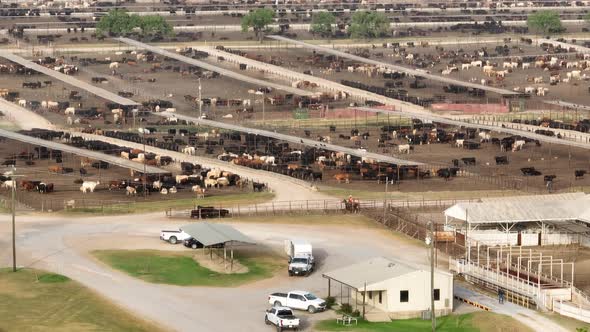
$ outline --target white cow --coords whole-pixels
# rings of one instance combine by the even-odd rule
[[[473,61],[469,64],[472,66],[477,67],[482,67],[483,63],[482,61]]]
[[[516,140],[514,144],[512,150],[513,152],[521,150],[524,146],[526,142],[523,140]]]
[[[522,69],[529,69],[531,65],[531,63],[522,63]]]
[[[137,193],[137,192],[136,188],[129,186],[127,186],[126,189],[126,195],[131,195],[135,196]]]
[[[467,63],[463,63],[461,66],[461,70],[466,70],[470,69],[471,65],[472,64]]]
[[[11,188],[16,187],[16,181],[14,180],[7,180],[2,183],[2,187],[4,188],[13,189]]]
[[[410,145],[408,144],[402,144],[404,145],[399,145],[398,148],[399,153],[404,153],[409,154],[410,152]]]
[[[174,185],[173,187],[172,187],[167,191],[171,194],[175,194],[177,193],[177,189]]]
[[[186,180],[188,180],[188,175],[176,175],[176,178],[175,179],[177,184],[179,184]]]
[[[117,62],[111,62],[109,65],[109,69],[115,69],[119,68],[119,63]]]
[[[214,187],[217,185],[217,180],[213,179],[205,179],[204,184],[205,184],[205,188],[209,188]]]
[[[456,142],[456,147],[460,147],[462,148],[464,144],[464,141],[466,140],[462,139],[457,139]]]
[[[71,114],[69,115],[74,115],[75,113],[75,108],[73,107],[69,107],[65,109],[64,114],[66,115]]]
[[[21,99],[18,101],[18,105],[22,107],[25,107],[27,105],[27,101],[23,99]]]
[[[220,186],[228,186],[229,184],[229,180],[225,177],[221,177],[216,180],[219,187]]]
[[[184,153],[189,155],[193,155],[197,152],[196,151],[195,147],[189,146],[188,146],[182,149],[183,154]]]
[[[80,186],[80,191],[84,194],[88,192],[86,191],[90,191],[92,193],[93,193],[97,185],[101,184],[100,183],[99,181],[84,181],[81,187]]]

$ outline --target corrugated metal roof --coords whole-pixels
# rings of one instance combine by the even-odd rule
[[[481,198],[480,200],[483,202],[488,202],[517,201],[521,202],[542,201],[552,201],[575,200],[583,198],[587,195],[582,192],[576,192],[572,193],[553,194],[539,195],[533,195],[513,196],[491,197]]]
[[[182,230],[194,238],[205,246],[209,246],[213,245],[222,244],[229,242],[237,242],[255,244],[255,241],[245,235],[229,225],[203,222],[200,223],[188,224],[181,227]]]
[[[425,270],[425,268],[382,257],[377,257],[366,261],[351,265],[332,271],[323,274],[324,277],[329,278],[360,290],[364,288],[366,283],[367,290],[371,285],[417,271]],[[437,273],[446,273],[439,270],[436,270]]]
[[[460,220],[467,221],[472,224],[512,223],[538,221],[557,221],[578,220],[590,222],[590,195],[581,194],[565,195],[556,195],[555,200],[550,197],[554,195],[542,195],[546,197],[516,197],[512,199],[507,198],[479,203],[459,203],[445,210],[445,215]]]

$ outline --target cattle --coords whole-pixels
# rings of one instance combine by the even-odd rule
[[[334,180],[335,178],[337,182],[340,183],[343,181],[345,181],[345,183],[350,183],[350,174],[346,173],[339,173],[334,175]]]
[[[262,192],[266,187],[267,186],[263,183],[252,182],[253,187],[253,191],[256,192]]]
[[[549,182],[553,181],[556,177],[556,175],[545,175],[544,178],[544,182]]]
[[[224,186],[228,186],[230,183],[228,179],[224,177],[221,177],[216,180],[217,182],[218,187]]]
[[[54,191],[54,184],[52,183],[48,183],[41,182],[36,186],[36,190],[40,193],[50,193]]]
[[[84,181],[82,184],[81,188],[80,186],[80,191],[84,194],[88,192],[86,191],[90,191],[92,193],[93,193],[97,185],[101,184],[100,183],[99,181]]]
[[[126,189],[126,195],[131,195],[135,196],[137,193],[137,192],[136,188],[129,186],[127,186]]]
[[[476,163],[476,158],[472,157],[466,157],[461,159],[465,165],[475,165]]]
[[[2,183],[2,187],[4,188],[13,189],[11,188],[16,188],[16,181],[14,180],[7,180]]]
[[[465,139],[457,139],[455,143],[455,146],[459,148],[461,148],[465,145],[464,144]]]
[[[574,173],[576,181],[578,179],[580,179],[584,177],[584,176],[587,172],[586,170],[575,170]]]
[[[523,175],[526,176],[538,176],[542,175],[542,173],[534,168],[535,167],[526,167],[520,169]]]
[[[189,177],[187,176],[189,175],[177,175],[175,179],[177,184],[179,184],[187,182]]]
[[[49,172],[56,173],[63,173],[63,168],[60,166],[55,165],[57,166],[52,166],[48,167]]]
[[[496,165],[505,165],[509,164],[509,162],[507,156],[496,156],[495,159]]]
[[[521,140],[516,140],[513,145],[512,150],[513,152],[521,150],[524,146],[526,142],[527,141]]]
[[[409,144],[402,144],[404,145],[399,145],[398,148],[399,153],[404,153],[409,154],[410,152],[410,148],[411,148]]]
[[[204,182],[205,188],[211,188],[217,186],[217,180],[209,178],[207,179],[205,179]]]

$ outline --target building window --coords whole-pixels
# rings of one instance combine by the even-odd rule
[[[434,299],[435,301],[439,301],[440,299],[440,289],[434,289]]]
[[[382,301],[382,291],[379,291],[378,294],[378,301],[381,305]]]
[[[368,294],[368,298],[371,300],[373,298],[372,293],[372,291],[369,291]]]
[[[407,290],[404,290],[400,291],[400,302],[409,302],[409,291]]]

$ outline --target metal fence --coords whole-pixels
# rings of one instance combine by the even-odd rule
[[[346,203],[342,200],[333,199],[335,200],[311,200],[289,201],[280,201],[257,204],[236,204],[229,206],[224,206],[221,204],[212,206],[217,209],[227,209],[231,217],[267,216],[286,215],[309,215],[343,213],[353,213],[346,209]],[[388,209],[415,208],[441,208],[450,206],[460,202],[471,202],[476,200],[469,199],[461,200],[451,199],[445,200],[441,199],[437,200],[398,200],[391,199],[387,200],[358,200],[359,211],[367,211]],[[167,217],[176,218],[185,218],[190,217],[191,210],[187,209],[169,209],[165,211]]]

